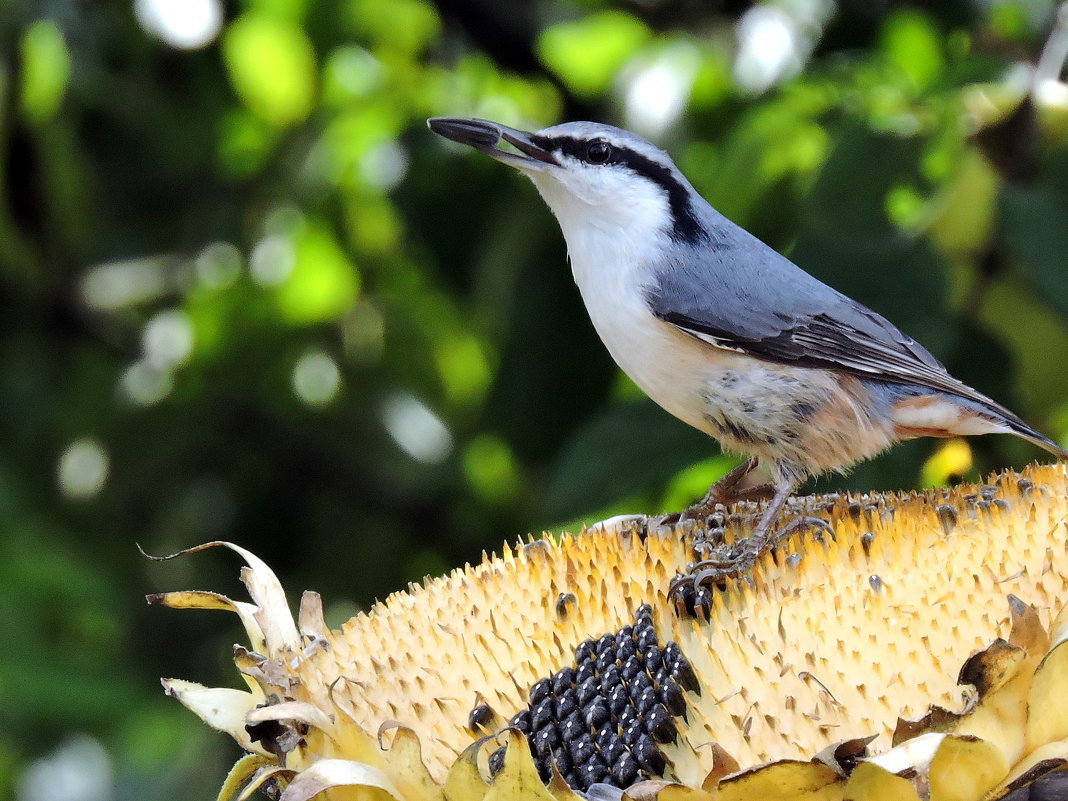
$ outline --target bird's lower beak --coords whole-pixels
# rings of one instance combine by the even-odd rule
[[[559,166],[552,153],[534,144],[531,134],[490,121],[479,119],[437,117],[429,119],[428,126],[434,132],[446,138],[472,147],[504,163],[526,170],[541,170],[545,164]],[[503,140],[515,147],[520,153],[502,150],[498,145]]]

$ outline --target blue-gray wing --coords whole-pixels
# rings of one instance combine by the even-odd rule
[[[746,232],[736,229],[719,231],[724,236],[711,248],[687,250],[658,273],[657,281],[645,291],[653,315],[710,346],[742,352],[760,359],[803,367],[829,368],[876,380],[924,387],[973,400],[1012,421],[1020,419],[1008,410],[951,376],[933,355],[882,316],[825,285]]]

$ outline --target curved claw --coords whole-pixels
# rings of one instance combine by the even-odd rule
[[[707,587],[703,587],[697,584],[695,574],[678,574],[672,581],[668,591],[668,601],[674,605],[675,613],[680,617],[691,617],[706,621],[710,620],[713,601],[711,590]]]
[[[693,575],[693,581],[695,588],[710,586],[721,583],[731,578],[735,578],[739,576],[743,569],[741,565],[736,563],[733,567],[728,566],[720,568],[710,568],[699,571]]]
[[[679,592],[681,587],[688,584],[692,584],[693,575],[679,573],[674,576],[669,585],[667,593],[669,597]]]
[[[821,534],[825,532],[832,540],[837,541],[836,534],[833,527],[828,522],[822,518],[810,516],[803,516],[790,521],[775,532],[768,540],[772,543],[777,543],[799,531],[808,528],[818,529]]]
[[[739,560],[739,556],[735,555],[718,558],[708,558],[692,563],[688,566],[688,574],[693,575],[710,570],[726,570],[737,564]]]

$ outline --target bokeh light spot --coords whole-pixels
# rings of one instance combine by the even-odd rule
[[[159,313],[149,320],[143,331],[143,341],[144,357],[149,363],[161,368],[167,368],[181,363],[188,359],[193,350],[194,338],[193,328],[190,320],[184,312],[176,310],[167,310]]]
[[[472,403],[483,399],[492,378],[491,369],[481,342],[474,336],[454,335],[450,337],[443,337],[435,353],[436,363],[446,392],[451,400],[460,403]]]
[[[733,70],[735,83],[743,90],[759,93],[799,73],[812,52],[828,20],[835,10],[835,3],[831,0],[790,0],[780,3],[760,3],[749,8],[736,23],[735,30],[738,47]]]
[[[738,51],[734,67],[734,79],[741,88],[754,92],[762,92],[787,76],[797,72],[801,64],[796,29],[792,19],[785,10],[771,5],[755,5],[743,14],[737,25]]]
[[[476,493],[484,499],[496,503],[504,503],[510,501],[518,494],[521,484],[518,466],[514,454],[506,441],[495,435],[483,434],[472,440],[465,448],[463,454],[463,466],[464,474],[469,484]]]
[[[215,40],[221,28],[223,20],[223,11],[220,0],[135,0],[134,8],[136,17],[143,28],[170,46],[179,49],[195,49],[203,47]]]
[[[625,114],[627,126],[649,137],[658,137],[670,128],[679,118],[684,110],[700,65],[700,54],[696,47],[686,42],[676,42],[666,48],[654,58],[632,66],[626,77],[625,104]]]
[[[108,801],[114,797],[112,764],[107,752],[99,741],[86,735],[75,735],[59,746],[50,754],[30,764],[22,777],[17,795],[19,801]]]
[[[352,362],[362,365],[372,364],[380,360],[384,352],[385,336],[385,321],[381,312],[369,301],[360,301],[354,305],[344,321],[342,330],[345,353]]]
[[[73,441],[61,454],[58,465],[57,476],[61,492],[69,498],[80,500],[95,497],[102,489],[108,476],[110,461],[107,453],[99,442],[92,438],[80,438]]]
[[[286,280],[295,266],[295,252],[291,241],[287,236],[280,234],[269,234],[258,242],[253,248],[250,259],[250,270],[254,280],[262,286],[277,286]]]
[[[243,262],[241,252],[234,245],[224,242],[215,242],[205,246],[195,260],[195,272],[200,283],[211,289],[221,289],[232,285],[240,275]]]
[[[359,293],[361,277],[336,240],[331,229],[325,223],[307,226],[294,243],[294,259],[293,268],[276,290],[279,310],[284,318],[295,323],[310,323],[340,317],[350,308]]]
[[[146,258],[98,265],[88,270],[82,281],[81,290],[85,303],[94,309],[110,312],[160,297],[167,289],[167,277],[163,258]]]
[[[304,30],[298,25],[266,13],[247,12],[232,23],[223,38],[223,55],[235,90],[249,110],[266,122],[277,127],[285,127],[305,119],[311,112],[315,102],[317,75],[314,50]]]
[[[323,100],[339,106],[348,101],[365,97],[379,87],[382,82],[383,70],[381,63],[369,51],[354,45],[346,45],[335,48],[329,55],[323,70]]]
[[[402,181],[407,172],[408,164],[408,154],[396,141],[388,141],[375,146],[362,156],[359,163],[359,172],[362,179],[368,186],[384,191],[392,189]]]
[[[29,26],[23,35],[21,42],[21,104],[23,112],[30,121],[37,123],[45,122],[57,112],[62,102],[71,73],[71,56],[61,33],[54,23],[41,19]]]
[[[295,365],[292,376],[293,391],[306,405],[320,407],[329,404],[337,395],[341,385],[341,375],[336,362],[327,354],[319,350],[309,350],[300,356]]]
[[[136,405],[141,406],[151,406],[157,403],[167,396],[173,388],[173,377],[170,370],[153,364],[145,360],[139,360],[128,367],[120,379],[120,387],[124,396]]]
[[[453,447],[453,436],[438,415],[421,401],[407,393],[397,393],[387,398],[380,407],[381,419],[389,434],[396,444],[407,454],[418,461],[430,464],[442,463],[449,455]]]

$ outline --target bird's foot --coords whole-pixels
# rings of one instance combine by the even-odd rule
[[[827,521],[819,517],[802,516],[792,520],[773,532],[755,531],[747,537],[726,543],[724,526],[711,527],[692,545],[696,560],[688,566],[687,571],[676,576],[668,589],[668,598],[678,615],[708,620],[711,615],[713,589],[725,589],[729,581],[742,580],[751,581],[751,574],[759,559],[766,553],[771,552],[782,542],[798,532],[810,530],[820,539],[826,534],[834,540],[835,532]]]

